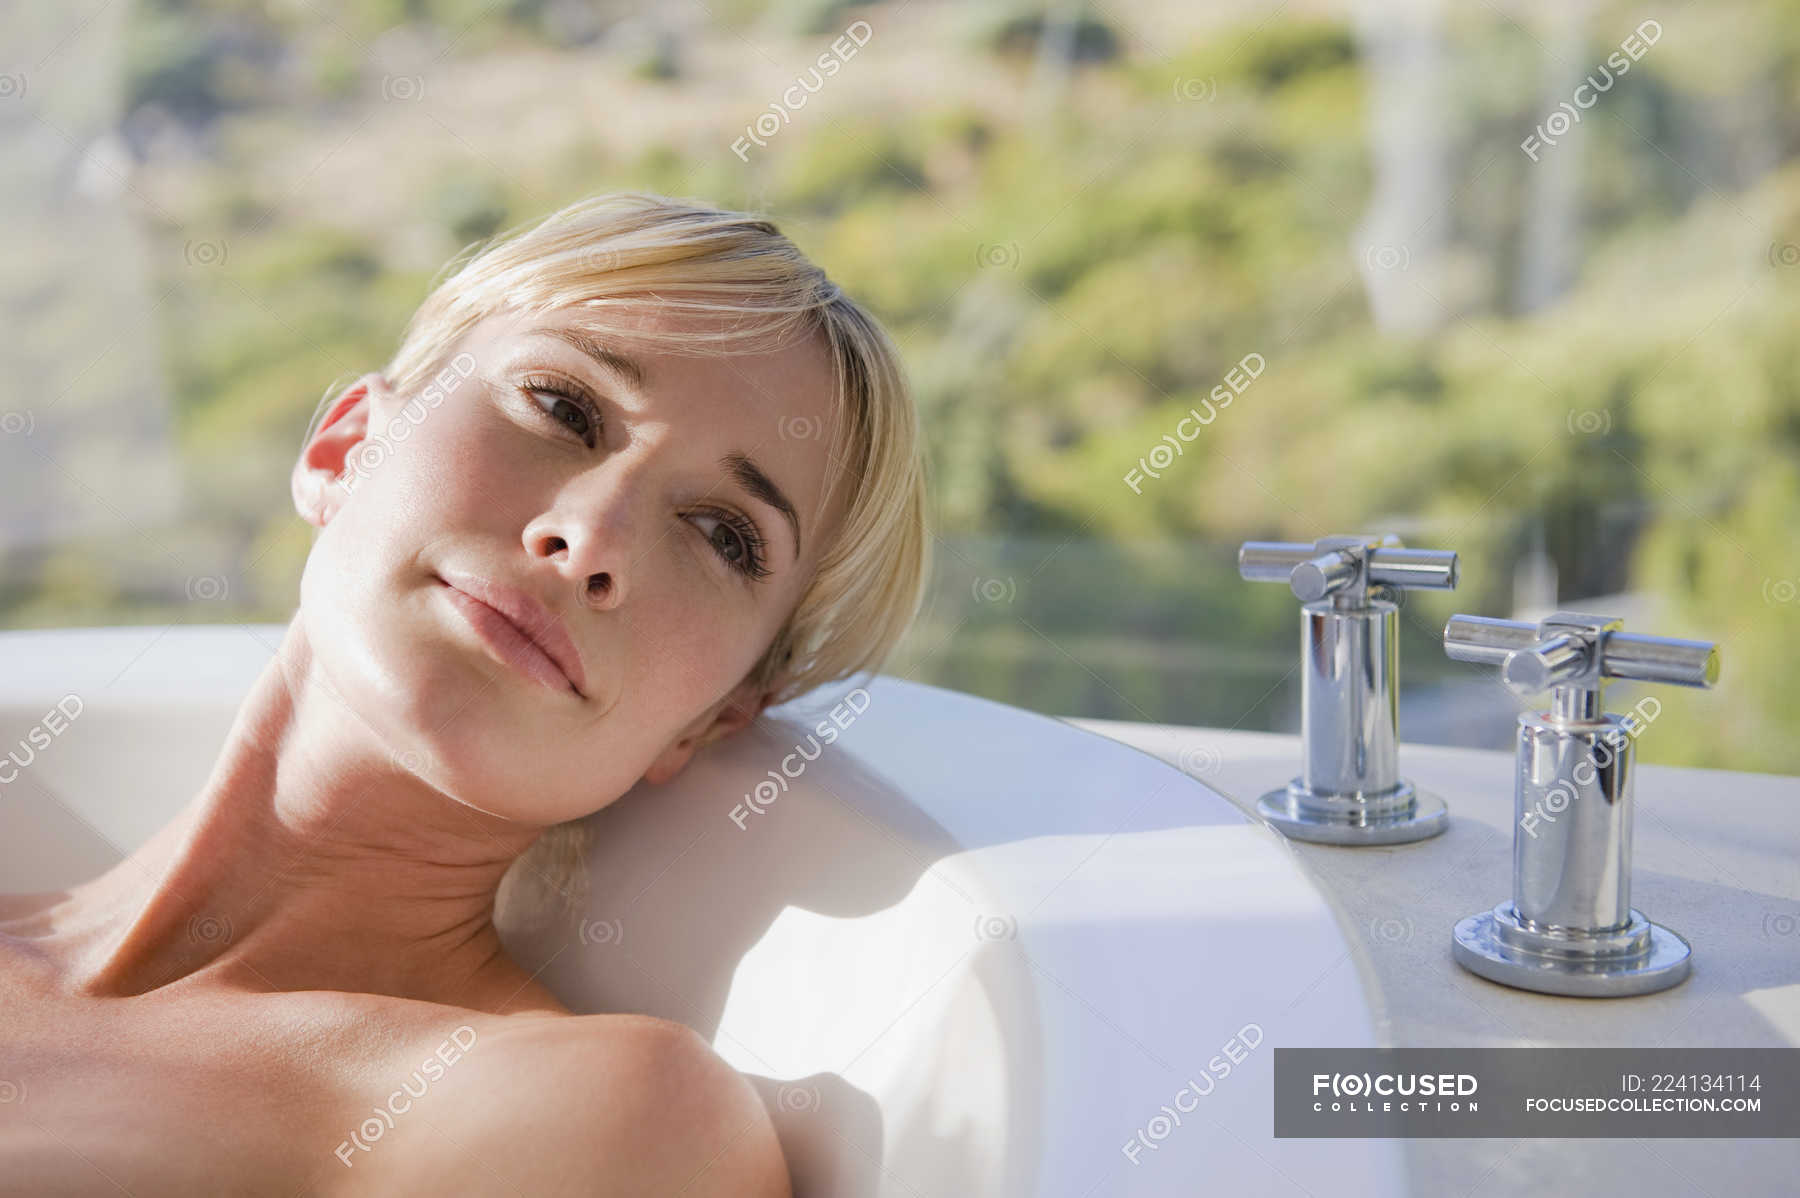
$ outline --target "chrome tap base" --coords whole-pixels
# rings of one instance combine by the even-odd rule
[[[1531,927],[1520,921],[1510,900],[1455,924],[1452,951],[1455,961],[1469,971],[1500,984],[1541,993],[1581,997],[1622,997],[1656,992],[1677,985],[1689,975],[1690,947],[1679,934],[1647,920],[1633,907],[1626,928],[1597,932],[1566,928]]]
[[[1296,777],[1286,787],[1263,794],[1256,807],[1259,815],[1287,837],[1308,842],[1352,846],[1410,843],[1430,838],[1444,832],[1448,822],[1446,805],[1439,797],[1416,791],[1410,782],[1403,781],[1386,793],[1375,795],[1320,794],[1309,789]]]
[[[1447,811],[1441,799],[1419,793],[1399,774],[1398,613],[1403,592],[1413,589],[1455,589],[1458,557],[1452,552],[1406,549],[1392,536],[1332,535],[1311,543],[1247,542],[1239,548],[1239,576],[1251,581],[1285,582],[1300,603],[1302,771],[1286,787],[1263,795],[1256,810],[1267,823],[1292,839],[1345,846],[1389,845],[1420,841],[1440,834],[1447,825]]]

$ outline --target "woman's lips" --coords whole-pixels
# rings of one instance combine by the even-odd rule
[[[493,656],[553,690],[585,698],[585,682],[580,657],[559,618],[524,592],[478,576],[446,571],[438,574],[450,601],[484,643]]]

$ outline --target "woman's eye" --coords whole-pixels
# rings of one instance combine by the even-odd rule
[[[762,545],[753,527],[747,523],[736,524],[729,518],[705,512],[695,514],[694,519],[698,521],[714,521],[714,527],[709,531],[703,526],[699,526],[713,548],[729,567],[753,578],[764,578],[768,572],[762,564]]]
[[[601,423],[599,415],[591,403],[581,397],[542,384],[534,385],[528,382],[523,388],[545,417],[571,431],[591,448],[597,443],[597,433]]]

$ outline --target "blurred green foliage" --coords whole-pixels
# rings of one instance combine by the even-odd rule
[[[1800,239],[1800,33],[1789,3],[1735,8],[1739,65],[1768,114],[1754,171],[1717,144],[1744,131],[1721,102],[1708,44],[1667,39],[1635,66],[1584,125],[1572,282],[1548,306],[1519,311],[1519,262],[1537,177],[1518,140],[1547,114],[1538,39],[1490,9],[1459,10],[1444,33],[1446,215],[1444,321],[1426,335],[1383,335],[1372,322],[1359,229],[1374,182],[1368,66],[1346,24],[1288,15],[1219,28],[1186,48],[1136,45],[1097,10],[1082,17],[1069,87],[1026,114],[976,85],[1024,75],[1043,38],[1043,8],[992,5],[965,61],[929,64],[934,86],[903,97],[855,94],[853,61],[833,105],[806,109],[745,163],[727,147],[758,109],[760,91],[721,106],[711,139],[653,140],[628,153],[572,116],[554,153],[491,144],[469,154],[455,136],[380,187],[410,186],[402,229],[243,190],[261,147],[221,167],[193,226],[163,230],[168,243],[224,235],[230,258],[204,272],[165,254],[177,298],[159,312],[198,522],[217,526],[248,565],[239,616],[285,618],[309,539],[288,505],[286,469],[326,385],[381,366],[439,263],[464,245],[593,190],[641,187],[765,210],[891,327],[906,353],[929,433],[943,541],[937,590],[905,660],[925,678],[1061,713],[1256,727],[1279,723],[1293,648],[1292,599],[1236,580],[1235,543],[1405,525],[1412,542],[1461,550],[1465,588],[1408,605],[1407,678],[1467,681],[1434,642],[1450,610],[1510,614],[1512,567],[1540,534],[1571,597],[1646,590],[1663,602],[1661,633],[1721,640],[1725,678],[1718,694],[1659,694],[1674,713],[1643,743],[1648,760],[1800,771],[1800,544],[1800,272],[1779,249]],[[351,42],[295,34],[245,5],[160,2],[134,18],[129,97],[221,123],[259,99],[228,51],[266,37],[309,63],[279,86],[316,88],[315,103],[380,102]],[[388,0],[342,6],[362,37],[403,21],[453,34],[456,57],[517,41],[524,63],[556,48],[554,3]],[[7,620],[30,623],[79,592],[83,618],[155,618],[161,608],[52,554],[29,587],[5,592]],[[861,15],[889,38],[882,5],[729,4],[720,37],[830,34]],[[1139,494],[1124,477],[1249,352],[1268,370]],[[1601,62],[1639,15],[1611,9],[1594,23],[1588,62]],[[803,35],[784,60],[809,65],[821,39]],[[631,79],[601,44],[587,68]]]

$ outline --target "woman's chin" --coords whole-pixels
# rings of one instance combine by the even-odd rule
[[[410,619],[354,620],[354,628],[385,627],[390,631],[376,640],[360,635],[352,649],[341,639],[314,645],[314,661],[331,689],[377,741],[392,765],[477,811],[501,818],[545,826],[589,814],[630,788],[629,780],[604,777],[623,762],[600,759],[570,773],[581,778],[579,786],[559,787],[554,783],[556,761],[598,738],[596,730],[557,725],[558,697],[533,679],[489,658],[477,638],[462,636],[451,618],[439,612],[413,612]]]

